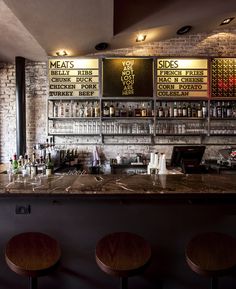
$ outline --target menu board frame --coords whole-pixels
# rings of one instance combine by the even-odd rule
[[[154,57],[147,57],[143,56],[135,57],[120,56],[118,57],[102,57],[102,97],[106,98],[119,97],[127,97],[125,98],[134,97],[140,98],[145,97],[153,97],[154,85]],[[113,69],[119,67],[118,72]],[[143,68],[144,69],[141,71],[137,69]],[[142,81],[146,77],[146,82]]]
[[[155,71],[155,77],[156,99],[176,100],[187,99],[185,100],[204,99],[209,99],[210,97],[210,57],[203,57],[201,56],[197,57],[185,56],[187,57],[179,56],[173,56],[169,57],[162,56],[160,57],[156,56]],[[201,75],[197,75],[197,72],[201,70],[201,68],[191,68],[193,69],[182,68],[178,69],[177,65],[176,60],[185,61],[197,61],[201,60],[206,62],[207,67],[203,69],[205,72]],[[170,81],[164,82],[158,82],[158,77],[161,75],[158,75],[158,61],[165,61],[167,60],[171,62],[167,64],[170,66],[163,69],[167,71],[171,71],[170,67],[178,72],[177,75],[171,74],[173,75],[167,75]],[[158,91],[163,91],[168,90],[168,85],[162,90],[158,89],[158,84],[169,84],[170,86],[169,88],[174,91],[181,91],[177,87],[178,83],[182,85],[183,89],[182,91],[186,91],[186,93],[169,95],[158,95]],[[198,81],[201,83],[199,84],[194,82],[192,83],[187,81],[183,83],[180,81],[174,81],[172,80],[177,77],[182,78],[188,77],[195,78],[199,78]],[[202,91],[205,91],[205,94],[197,93],[197,89],[193,89],[201,86],[203,88]],[[189,75],[185,73],[180,74],[181,69],[183,72],[188,71]],[[195,95],[190,95],[188,94],[194,92]],[[203,82],[200,78],[201,78],[205,78]],[[193,75],[195,71],[196,75]]]

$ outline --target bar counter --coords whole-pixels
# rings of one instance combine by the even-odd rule
[[[17,195],[28,195],[32,196],[36,195],[51,195],[55,196],[59,195],[68,196],[107,196],[138,197],[168,199],[175,198],[206,197],[236,197],[236,184],[235,175],[199,174],[186,175],[186,174],[150,175],[75,175],[71,176],[67,175],[39,176],[32,178],[19,175],[10,176],[2,174],[0,176],[0,196]]]

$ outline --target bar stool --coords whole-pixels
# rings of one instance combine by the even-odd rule
[[[116,276],[120,278],[120,289],[126,289],[128,286],[128,277],[142,273],[149,263],[151,256],[151,248],[147,241],[146,241],[141,237],[135,234],[126,232],[116,232],[105,236],[97,243],[95,253],[96,261],[101,270],[109,275]]]
[[[191,270],[198,274],[211,278],[211,289],[218,289],[218,277],[226,275],[232,272],[232,271],[236,266],[236,240],[232,237],[225,234],[213,232],[206,233],[200,234],[191,239],[186,248],[185,254],[186,260]]]
[[[45,234],[38,232],[24,232],[26,233],[19,234],[11,238],[7,243],[5,250],[5,259],[7,264],[11,270],[20,275],[29,277],[29,289],[37,289],[37,278],[40,276],[46,275],[56,266],[60,259],[61,255],[61,250],[59,245],[57,241],[49,236]]]

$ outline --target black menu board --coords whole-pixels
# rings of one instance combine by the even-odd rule
[[[212,74],[211,93],[212,97],[236,97],[236,58],[216,58],[212,60]]]
[[[153,59],[143,58],[110,58],[103,60],[103,96],[106,97],[127,96],[136,97],[148,97],[153,96]]]

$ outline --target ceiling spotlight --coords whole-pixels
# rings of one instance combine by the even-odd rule
[[[189,32],[192,28],[193,27],[189,25],[185,25],[187,26],[184,26],[179,29],[178,29],[176,33],[179,35],[181,35]]]
[[[142,34],[138,34],[136,40],[136,42],[140,42],[145,41],[146,37],[146,35]]]
[[[232,18],[228,18],[224,19],[220,25],[225,25],[230,23],[234,18],[235,17],[230,17]]]
[[[101,51],[99,50],[103,50],[107,49],[108,45],[108,43],[104,42],[100,42],[102,43],[98,43],[95,47],[95,49]]]
[[[62,51],[57,51],[56,54],[58,56],[68,56],[68,53],[64,50]]]

